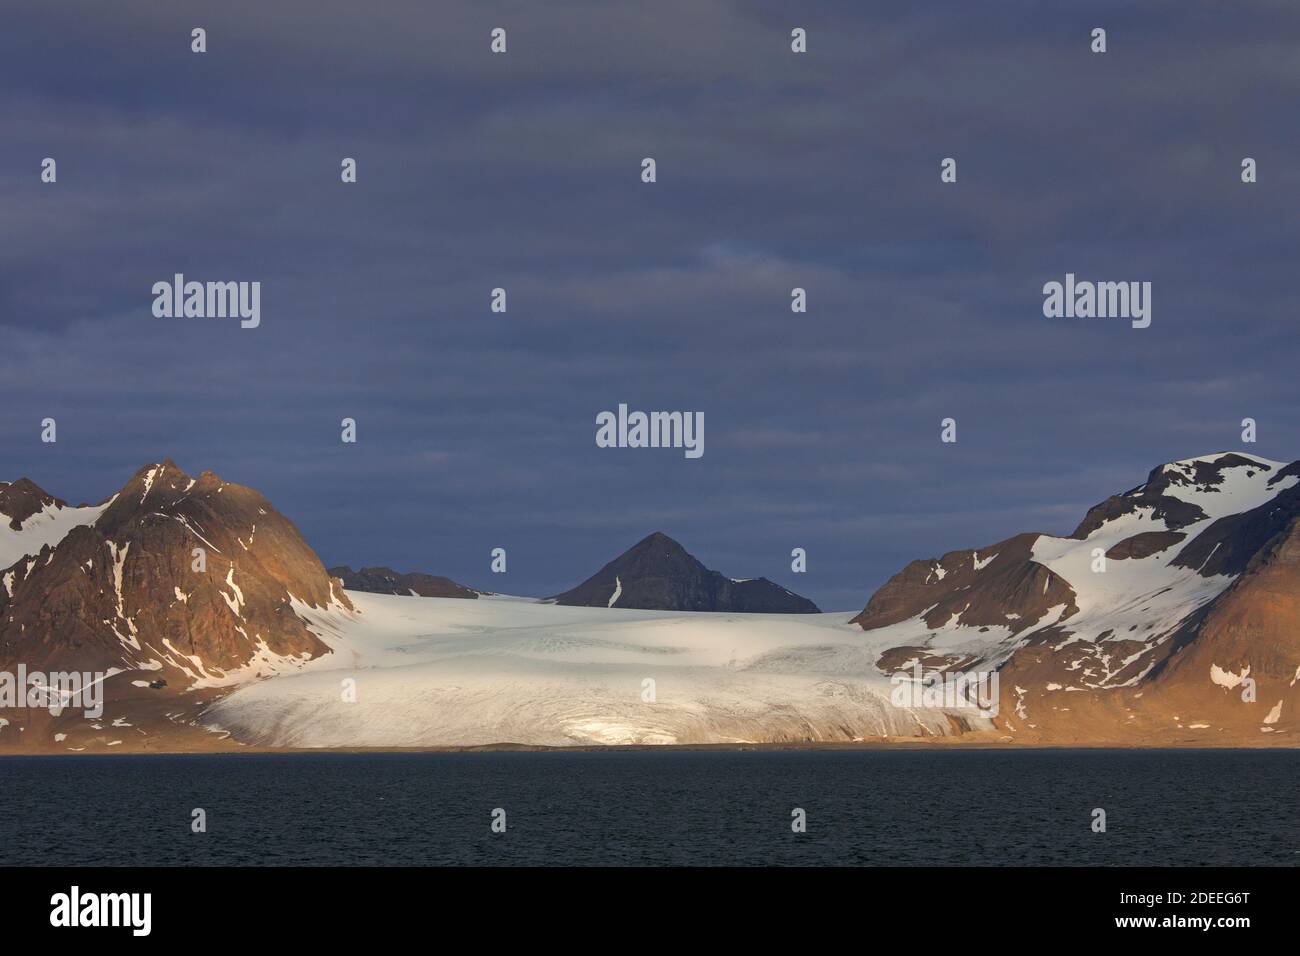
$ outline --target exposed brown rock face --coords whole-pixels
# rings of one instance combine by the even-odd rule
[[[387,567],[368,567],[355,572],[348,566],[340,566],[329,569],[329,575],[340,579],[347,590],[385,594],[472,599],[477,599],[481,592],[461,585],[444,576],[435,576],[417,572],[401,574]]]
[[[193,480],[170,461],[141,469],[90,523],[71,528],[62,539],[4,570],[0,599],[0,668],[12,669],[21,663],[46,670],[126,671],[105,681],[108,700],[141,695],[133,681],[158,685],[143,691],[171,695],[196,688],[222,686],[292,668],[329,651],[293,611],[292,599],[320,608],[332,603],[351,607],[339,584],[332,581],[294,526],[253,490],[224,482],[208,471]]]
[[[1300,728],[1297,711],[1300,706],[1300,514],[1293,508],[1274,535],[1258,548],[1234,583],[1208,607],[1180,648],[1151,676],[1149,693],[1153,700],[1191,720],[1203,719],[1244,732],[1293,732]],[[1243,701],[1244,681],[1229,687],[1235,677],[1246,677],[1254,682],[1254,702]]]
[[[881,628],[921,615],[927,627],[938,628],[951,621],[967,627],[1006,626],[1014,633],[1037,623],[1052,607],[1074,605],[1074,595],[1069,585],[1045,567],[1029,559],[1037,534],[1022,534],[984,549],[949,552],[938,560],[913,561],[872,596],[863,611],[851,621],[866,629]]]
[[[557,605],[611,607],[662,610],[745,612],[761,613],[817,613],[818,609],[812,602],[764,578],[736,581],[707,568],[674,540],[661,532],[656,532],[643,539],[577,587],[552,598]]]
[[[1105,557],[1114,560],[1123,560],[1133,558],[1145,558],[1163,551],[1185,539],[1186,535],[1182,532],[1170,531],[1161,532],[1141,532],[1123,540],[1105,552]]]

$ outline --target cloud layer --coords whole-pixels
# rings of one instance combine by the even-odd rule
[[[1094,6],[1085,14],[1036,3],[863,10],[864,5],[731,2],[598,3],[230,2],[174,6],[86,1],[29,10],[0,35],[0,204],[6,241],[0,249],[0,431],[9,479],[25,473],[60,497],[100,500],[141,464],[164,457],[260,489],[299,526],[327,563],[387,564],[517,593],[556,593],[654,529],[670,533],[708,564],[738,577],[769,576],[831,608],[855,608],[905,560],[993,542],[1022,530],[1069,531],[1089,504],[1137,483],[1156,462],[1238,447],[1241,418],[1260,421],[1259,454],[1290,460],[1297,455],[1295,347],[1298,170],[1296,13],[1283,4]],[[194,278],[262,281],[262,326],[152,318],[150,286],[179,272]],[[1153,282],[1153,325],[1043,318],[1041,285],[1070,271],[1089,278]],[[705,411],[707,454],[596,449],[595,414],[618,406]],[[488,574],[488,552],[509,549],[509,575]],[[508,28],[507,55],[488,53],[488,30]],[[789,53],[789,29],[808,29],[809,54]],[[1091,27],[1108,28],[1109,53],[1088,52]],[[358,158],[359,183],[339,183],[341,157]],[[338,442],[341,417],[358,420],[358,445]],[[207,28],[209,53],[189,53],[191,27]],[[509,313],[487,311],[494,286],[508,288]],[[809,313],[789,312],[791,287],[808,289]],[[58,419],[58,445],[40,444],[39,421]],[[1258,159],[1260,182],[1240,183],[1241,157]],[[38,182],[44,156],[58,159],[58,185]],[[957,418],[959,442],[940,445],[939,421]],[[940,184],[939,161],[958,158],[958,183]],[[809,550],[808,574],[789,573],[794,546]],[[639,182],[642,157],[657,158],[659,182]]]

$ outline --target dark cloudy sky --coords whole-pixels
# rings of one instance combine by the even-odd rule
[[[0,36],[0,468],[72,501],[104,499],[142,464],[163,458],[257,488],[298,525],[326,563],[385,564],[515,593],[546,594],[571,586],[653,529],[668,532],[709,565],[735,577],[769,576],[831,609],[853,609],[904,562],[1033,530],[1069,533],[1088,505],[1140,482],[1157,462],[1241,448],[1240,419],[1259,420],[1259,455],[1300,458],[1297,375],[1300,20],[1295,3],[814,3],[702,0],[635,2],[63,1],[8,10]],[[1066,274],[1153,283],[1153,324],[1043,318],[1041,286]],[[594,416],[617,406],[704,411],[706,455],[596,448]],[[151,286],[178,271],[197,279],[262,281],[262,324],[153,318]],[[509,575],[488,574],[488,552],[508,548]],[[791,287],[808,288],[809,314],[789,312]],[[360,183],[339,182],[341,157],[357,157]],[[508,288],[509,313],[487,311],[492,287]],[[506,27],[510,52],[490,55],[488,32]],[[1108,28],[1109,53],[1088,52],[1092,27]],[[208,29],[209,53],[189,53],[191,27]],[[940,184],[939,161],[958,158],[959,183]],[[809,53],[789,52],[791,27],[808,29]],[[809,573],[790,574],[789,551],[808,549]],[[1259,161],[1259,183],[1240,183],[1241,157]],[[338,441],[343,416],[358,420],[358,444]],[[43,157],[58,159],[58,184],[39,183]],[[42,417],[57,418],[58,444],[39,442]],[[659,182],[639,182],[642,157],[657,158]],[[958,419],[958,443],[939,443],[943,417]]]

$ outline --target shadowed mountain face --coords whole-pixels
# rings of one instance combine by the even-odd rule
[[[66,507],[66,503],[49,495],[27,478],[21,478],[14,482],[0,482],[0,515],[7,519],[10,530],[21,531],[24,522],[29,518],[49,508],[62,509]]]
[[[448,578],[416,572],[401,574],[387,567],[372,567],[354,571],[348,566],[340,566],[329,569],[329,575],[341,579],[346,590],[385,594],[472,599],[478,599],[480,592],[457,583]]]
[[[764,578],[735,580],[707,568],[670,537],[657,531],[642,540],[578,586],[551,599],[560,605],[661,610],[775,613],[818,613],[818,608],[810,601]]]
[[[875,593],[861,613],[851,620],[865,629],[879,628],[917,617],[929,628],[940,628],[950,621],[964,627],[1005,626],[1014,633],[1040,620],[1050,607],[1073,603],[1073,593],[1065,582],[1042,565],[1031,561],[1032,547],[1038,535],[1023,534],[983,549],[950,552],[937,560],[914,560]]]
[[[999,725],[1021,736],[1063,742],[1159,736],[1184,730],[1199,732],[1207,743],[1296,730],[1300,697],[1300,463],[1284,464],[1230,452],[1162,465],[1152,471],[1146,483],[1091,508],[1071,538],[1026,533],[983,549],[950,552],[939,559],[912,562],[878,591],[854,621],[886,647],[879,664],[890,669],[916,660],[936,669],[1000,669],[1003,700]]]

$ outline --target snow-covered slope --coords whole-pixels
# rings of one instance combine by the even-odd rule
[[[1028,534],[976,551],[953,552],[936,561],[915,562],[888,584],[856,619],[877,644],[931,656],[950,665],[997,667],[1019,647],[1051,635],[1055,652],[1078,644],[1077,674],[1070,684],[1089,689],[1134,684],[1156,664],[1151,655],[1193,614],[1225,591],[1242,569],[1242,562],[1211,563],[1221,544],[1201,538],[1224,529],[1227,519],[1255,512],[1300,482],[1300,471],[1281,462],[1237,454],[1223,453],[1159,466],[1144,484],[1093,508],[1072,537]]]
[[[356,612],[294,608],[334,652],[309,664],[305,672],[245,686],[209,709],[204,719],[252,745],[310,747],[415,747],[514,743],[556,746],[590,744],[763,742],[799,740],[849,740],[882,735],[941,735],[955,728],[940,711],[894,708],[889,701],[890,686],[847,614],[731,614],[572,607],[488,598],[472,601],[348,593]],[[355,702],[346,701],[344,680],[355,680]]]
[[[1289,610],[1276,589],[1300,584],[1276,566],[1300,514],[1300,466],[1231,452],[1167,463],[1153,470],[1145,483],[1092,507],[1071,537],[1027,533],[978,551],[955,551],[935,560],[913,562],[878,592],[854,620],[883,651],[880,664],[895,667],[916,659],[933,668],[1001,669],[1004,716],[998,726],[1014,731],[1043,729],[1057,716],[1078,723],[1081,710],[1095,702],[1098,723],[1137,720],[1141,709],[1130,704],[1147,694],[1139,707],[1154,712],[1153,691],[1181,702],[1169,705],[1169,722],[1181,728],[1184,710],[1210,717],[1195,721],[1197,727],[1253,721],[1255,716],[1232,710],[1213,676],[1267,660],[1277,682],[1300,672],[1300,654],[1286,634]],[[1226,645],[1221,628],[1212,634],[1202,627],[1230,592],[1239,591],[1248,574],[1272,568],[1267,600],[1257,595],[1248,604],[1258,612],[1248,653],[1235,643],[1215,654],[1211,645]],[[1070,691],[1093,694],[1131,688],[1135,698],[1075,697]],[[1209,660],[1195,673],[1174,665],[1204,656]]]
[[[1191,505],[1200,512],[1176,517],[1162,511],[1156,503],[1139,502],[1133,510],[1105,520],[1082,539],[1041,536],[1034,546],[1031,558],[1070,583],[1078,610],[1064,624],[1070,635],[1055,647],[1060,652],[1074,643],[1100,648],[1078,672],[1078,686],[1103,687],[1135,684],[1155,666],[1154,654],[1188,617],[1221,594],[1241,571],[1206,566],[1218,545],[1211,545],[1205,559],[1190,560],[1182,545],[1191,543],[1220,519],[1253,511],[1300,482],[1296,474],[1280,475],[1286,464],[1263,459],[1221,455],[1171,463],[1158,470],[1158,477],[1169,481],[1161,496]],[[1124,646],[1124,653],[1106,653],[1106,648]],[[1233,459],[1215,471],[1206,470],[1225,459]],[[1142,488],[1127,495],[1139,501]],[[1204,480],[1212,473],[1218,481]],[[1137,542],[1125,549],[1123,542]]]
[[[31,514],[17,517],[8,522],[0,521],[0,568],[8,568],[24,557],[37,555],[44,546],[55,546],[75,527],[93,524],[112,502],[111,500],[99,506],[70,507],[54,498],[37,503],[40,509]],[[5,487],[14,487],[6,483],[0,483]]]

